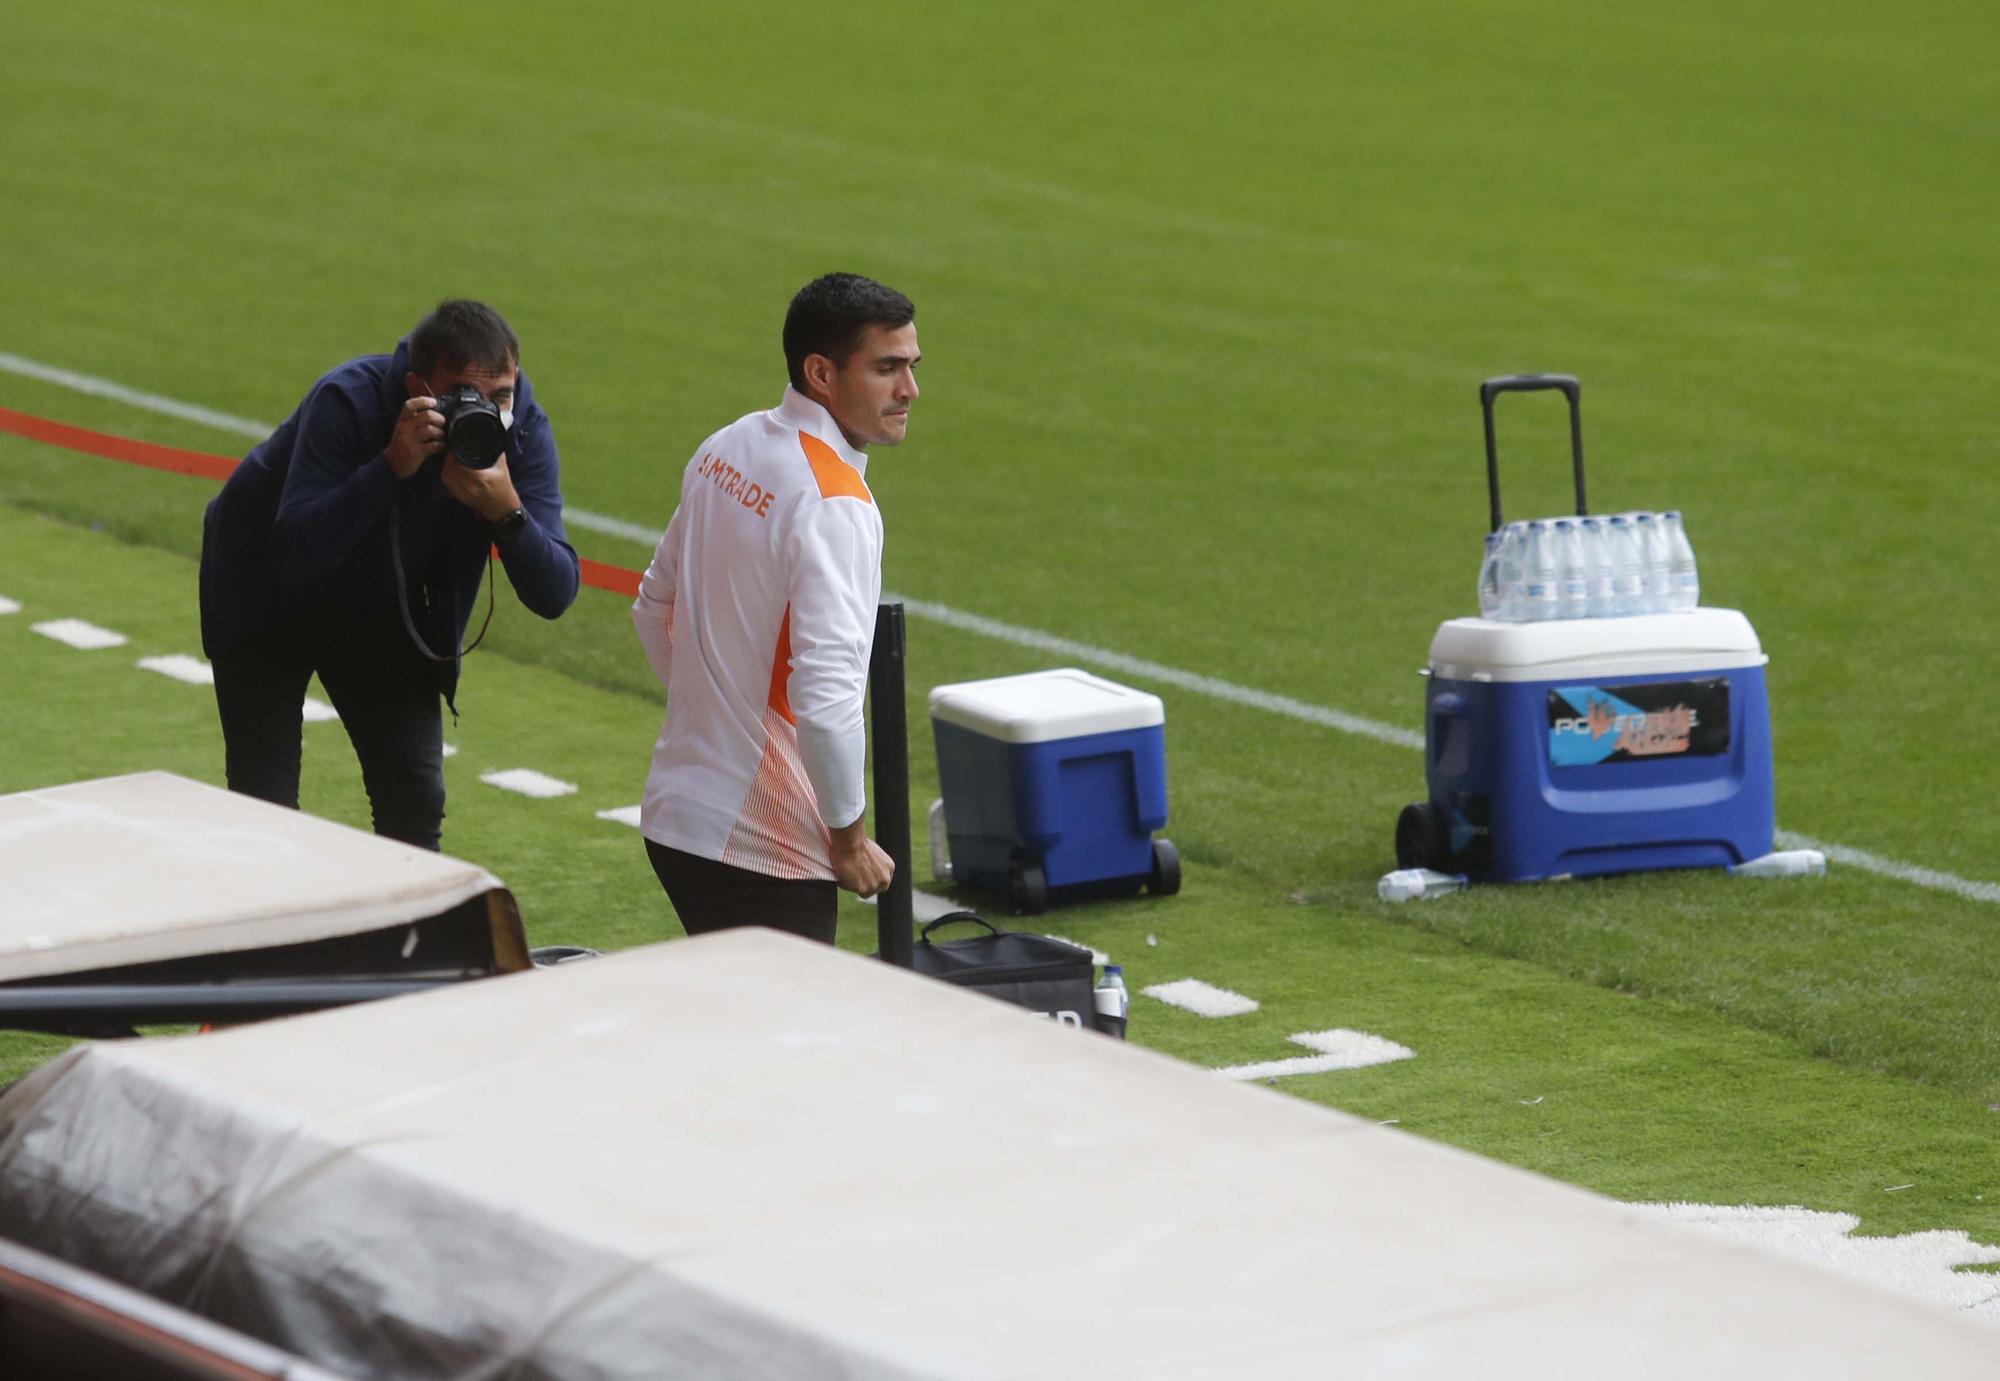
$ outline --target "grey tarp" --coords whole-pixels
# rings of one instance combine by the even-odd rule
[[[209,1036],[102,1045],[63,1056],[0,1099],[0,1232],[202,1310],[340,1370],[397,1377],[624,1378],[1570,1376],[1990,1378],[2000,1373],[2000,1335],[1950,1314],[1660,1223],[1578,1190],[1086,1033],[856,957],[765,932],[737,932]]]
[[[461,902],[502,889],[498,878],[473,865],[160,771],[0,795],[0,982],[309,942],[387,928],[441,914]]]

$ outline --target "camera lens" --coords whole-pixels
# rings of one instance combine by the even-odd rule
[[[472,469],[490,468],[504,451],[506,444],[506,432],[496,408],[481,398],[477,406],[469,402],[459,408],[447,427],[447,445],[463,466]]]

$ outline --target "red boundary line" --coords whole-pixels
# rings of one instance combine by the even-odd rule
[[[179,449],[107,434],[0,408],[0,430],[56,447],[116,461],[218,481],[226,480],[239,462],[234,458]],[[579,557],[581,581],[586,585],[629,597],[636,596],[642,575],[637,571]]]

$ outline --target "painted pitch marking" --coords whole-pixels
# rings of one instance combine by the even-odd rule
[[[884,599],[901,601],[909,614],[981,635],[1146,678],[1207,696],[1396,746],[1421,750],[1425,744],[1421,732],[1192,672],[924,600],[885,593]],[[0,351],[0,370],[261,441],[275,429],[270,424],[230,415]],[[1781,831],[1779,838],[1787,847],[1812,847],[1844,865],[1977,901],[2000,904],[2000,883],[1978,881]],[[648,526],[566,505],[563,516],[569,524],[655,548],[661,533]]]
[[[140,668],[155,672],[188,684],[207,686],[214,684],[213,670],[209,663],[185,654],[140,658],[136,664]]]
[[[339,720],[339,715],[332,705],[309,695],[303,699],[301,710],[303,722],[330,722]]]
[[[1359,1068],[1414,1058],[1415,1052],[1406,1047],[1370,1033],[1344,1029],[1293,1034],[1290,1042],[1321,1052],[1316,1055],[1218,1068],[1214,1072],[1232,1081],[1250,1081]]]
[[[18,613],[22,606],[16,601],[4,596],[0,596],[0,615],[6,615]]]
[[[1721,1206],[1686,1203],[1637,1203],[1627,1206],[1648,1217],[1680,1223],[1712,1235],[1813,1264],[1876,1287],[1883,1288],[2000,1324],[2000,1275],[1961,1271],[1962,1266],[2000,1264],[2000,1246],[1977,1242],[1962,1230],[1929,1230],[1888,1237],[1853,1237],[1859,1221],[1854,1215],[1792,1207]]]
[[[74,648],[82,650],[97,650],[121,646],[128,641],[125,636],[76,618],[66,618],[33,624],[33,631]]]
[[[633,805],[619,808],[595,811],[595,818],[636,828],[641,824],[641,806]]]
[[[498,788],[534,798],[545,799],[574,794],[579,789],[575,784],[562,781],[531,769],[515,768],[481,774],[480,780]]]
[[[1141,990],[1144,995],[1203,1017],[1219,1019],[1246,1014],[1258,1010],[1260,1004],[1255,1000],[1233,991],[1213,986],[1194,977],[1150,986]]]

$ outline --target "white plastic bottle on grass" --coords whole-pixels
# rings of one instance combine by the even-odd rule
[[[1823,875],[1826,871],[1826,860],[1823,852],[1811,849],[1777,851],[1730,867],[1728,871],[1733,875],[1760,878],[1778,878]]]
[[[1540,621],[1557,617],[1556,564],[1551,531],[1547,524],[1539,520],[1528,522],[1525,552],[1525,569],[1522,618],[1531,621]]]
[[[1680,512],[1676,510],[1667,512],[1663,517],[1670,553],[1670,576],[1669,607],[1671,611],[1686,612],[1698,608],[1700,600],[1699,581],[1695,555]]]
[[[1556,616],[1563,619],[1577,619],[1588,615],[1589,585],[1582,536],[1577,524],[1567,519],[1557,519],[1553,526],[1553,544],[1555,556],[1557,593]]]
[[[1430,869],[1398,869],[1386,874],[1378,881],[1378,896],[1382,901],[1401,902],[1416,899],[1428,899],[1464,889],[1469,883],[1465,875],[1449,874]]]

